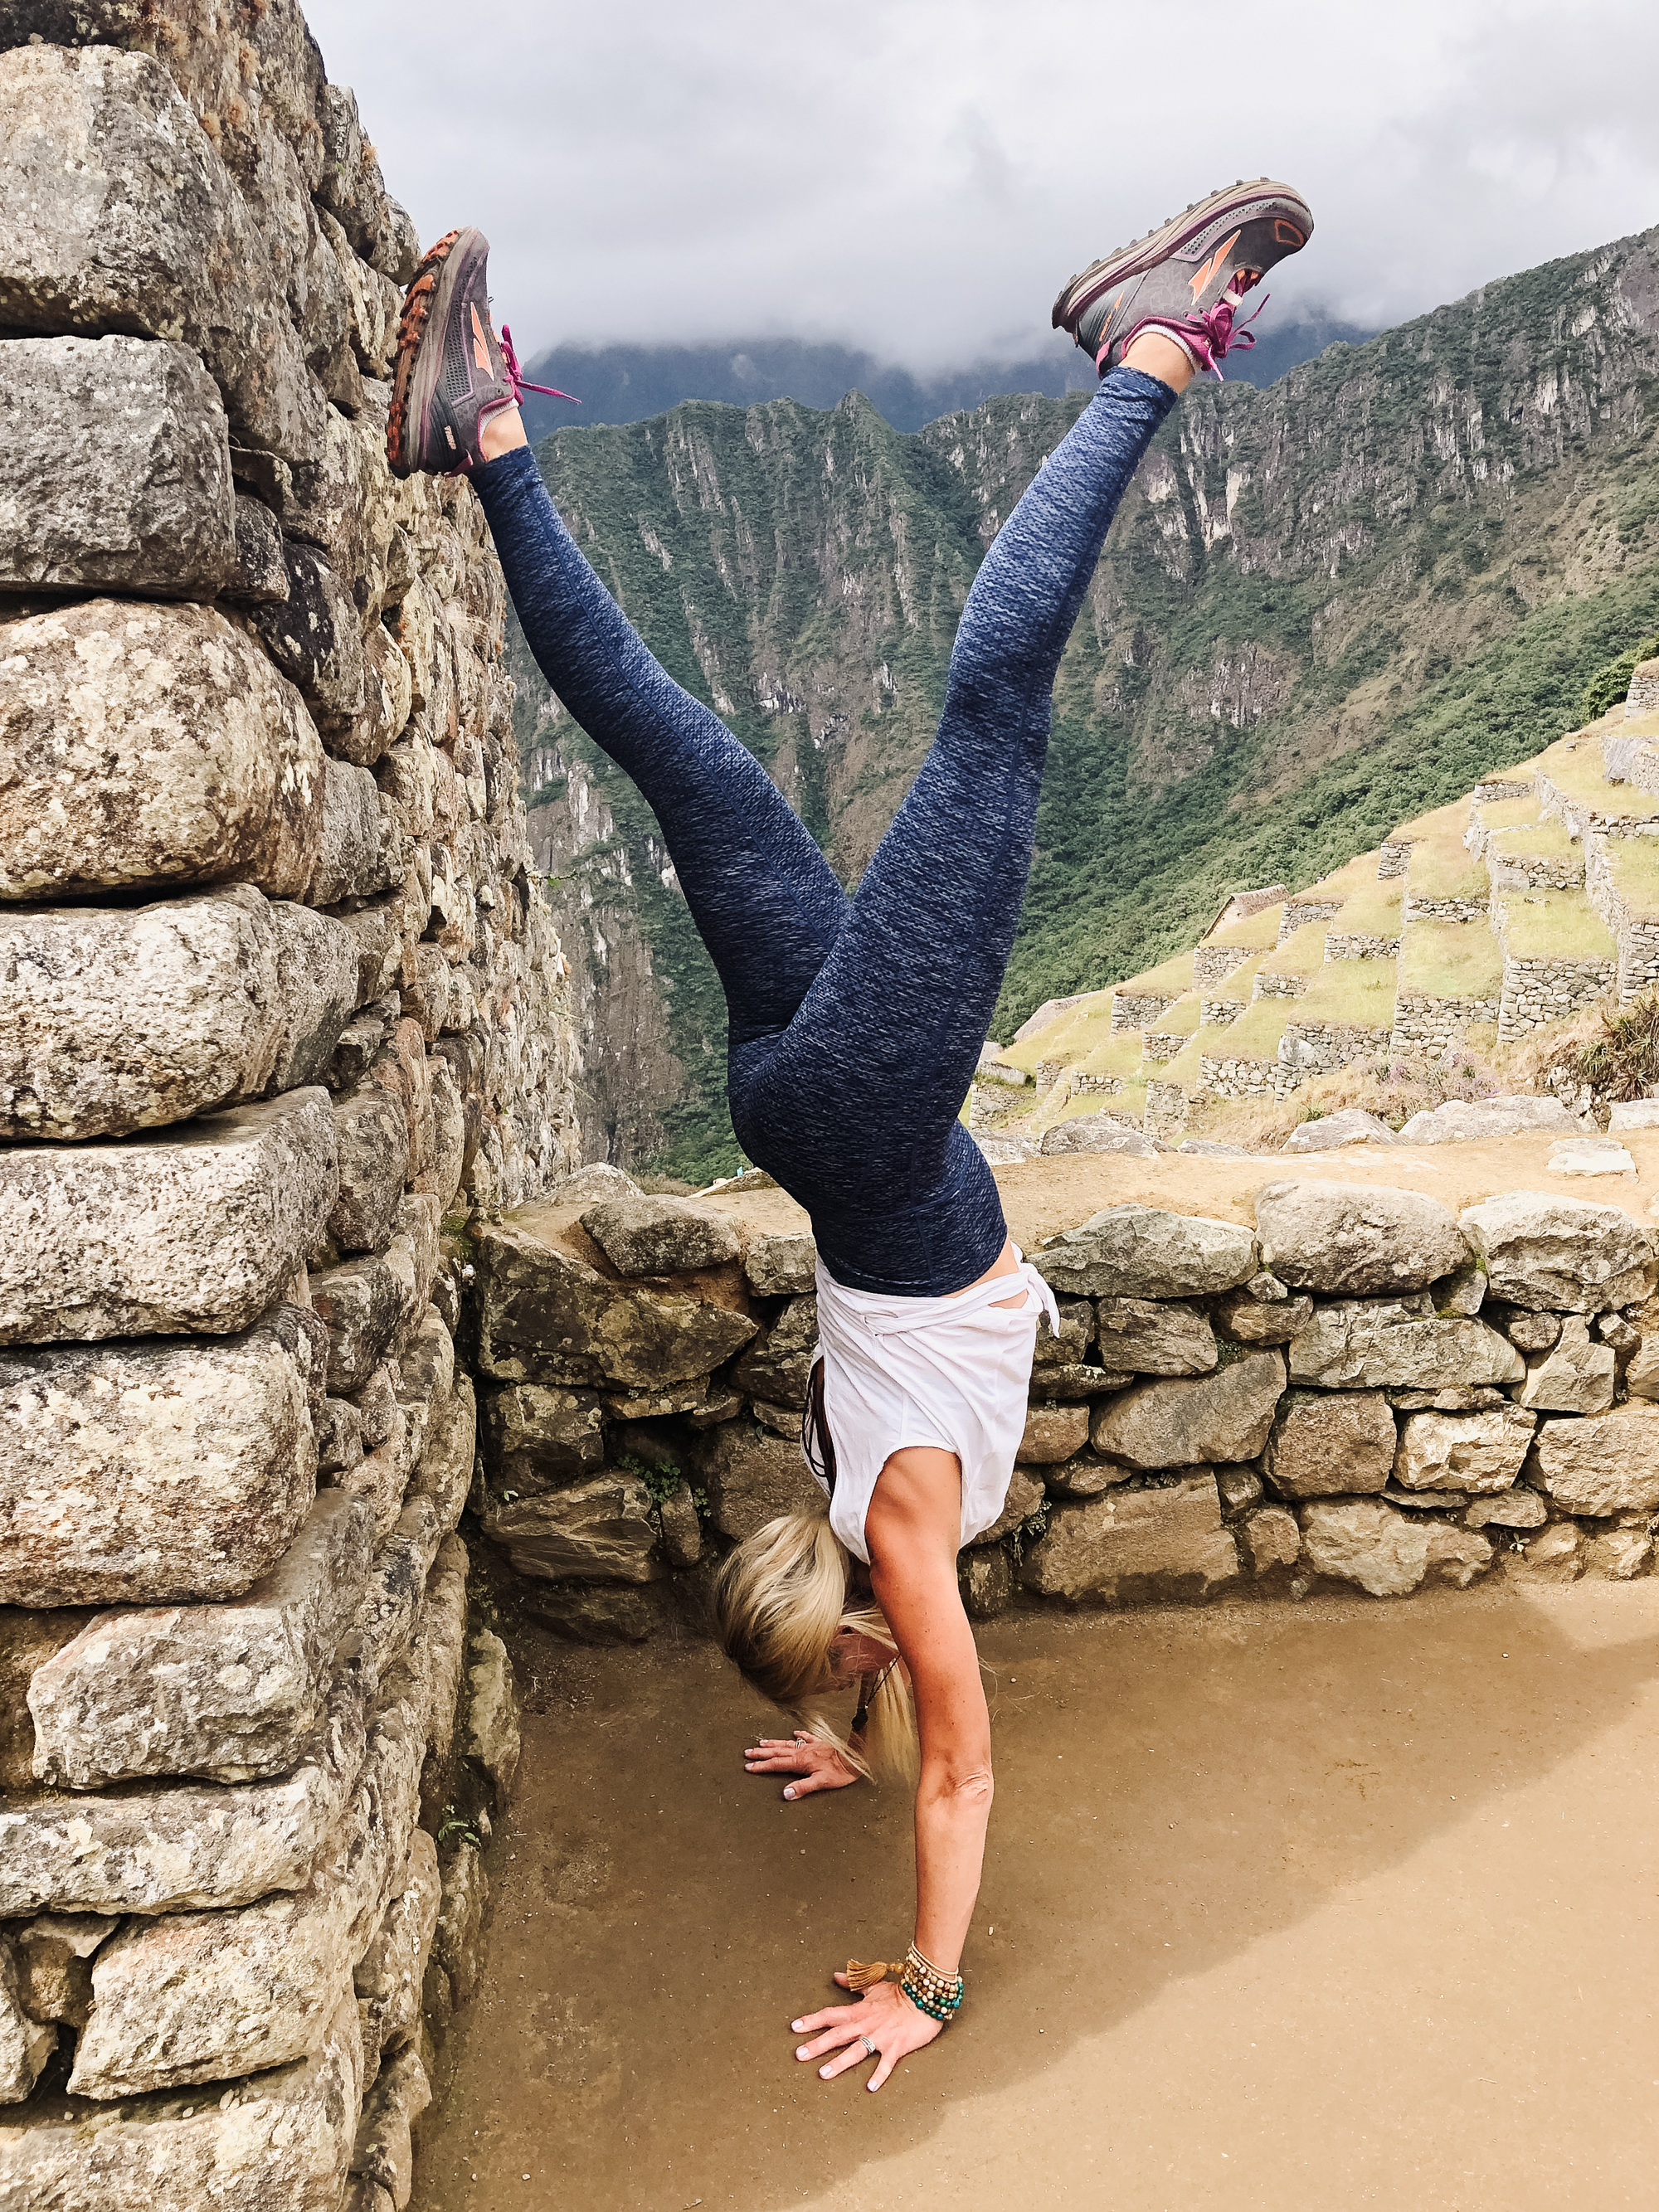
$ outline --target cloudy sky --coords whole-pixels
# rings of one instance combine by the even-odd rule
[[[771,334],[848,340],[923,374],[970,359],[1025,356],[1045,337],[1052,296],[1067,275],[1218,184],[1267,173],[1301,187],[1319,226],[1310,249],[1273,280],[1273,317],[1313,307],[1372,328],[1396,321],[1500,275],[1659,222],[1659,9],[1651,0],[851,0],[793,9],[749,0],[501,0],[476,12],[446,0],[307,0],[331,78],[353,84],[389,180],[428,240],[457,222],[477,222],[492,237],[492,289],[526,356],[556,341],[714,340]]]

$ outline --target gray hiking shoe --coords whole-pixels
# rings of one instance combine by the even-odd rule
[[[392,399],[387,414],[387,455],[392,472],[401,478],[420,471],[444,475],[465,471],[483,463],[482,433],[488,416],[517,403],[526,390],[568,398],[572,396],[524,380],[506,327],[498,337],[490,318],[488,289],[489,241],[477,227],[463,227],[443,236],[424,256],[406,293],[398,338]]]
[[[1289,186],[1264,179],[1214,192],[1144,238],[1090,266],[1068,282],[1053,307],[1053,326],[1067,331],[1103,374],[1118,365],[1131,338],[1150,324],[1181,343],[1196,367],[1213,369],[1231,347],[1254,343],[1254,335],[1235,327],[1234,316],[1244,296],[1272,267],[1304,246],[1314,227],[1305,202]]]

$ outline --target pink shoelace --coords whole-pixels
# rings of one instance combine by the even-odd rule
[[[1212,373],[1218,380],[1224,380],[1218,363],[1233,348],[1253,349],[1257,335],[1249,328],[1271,296],[1265,294],[1244,324],[1235,325],[1235,313],[1243,304],[1242,295],[1230,292],[1223,295],[1212,308],[1191,318],[1147,317],[1121,341],[1125,352],[1140,329],[1166,330],[1190,355],[1197,368]],[[1097,356],[1096,365],[1099,371],[1113,342],[1109,341]]]
[[[503,362],[512,390],[514,405],[519,404],[526,391],[568,400],[576,404],[581,404],[579,398],[558,389],[531,382],[524,378],[511,340],[510,327],[503,325],[500,335],[500,343]]]

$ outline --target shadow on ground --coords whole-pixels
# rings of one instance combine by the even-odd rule
[[[740,1765],[741,1746],[775,1717],[706,1645],[576,1651],[526,1628],[517,1652],[527,1705],[520,1795],[494,1845],[488,1966],[451,2090],[424,2127],[416,2212],[548,2205],[751,2212],[856,2196],[861,2212],[947,2194],[975,2212],[1010,2200],[1154,2206],[1394,2203],[1470,2207],[1652,2203],[1651,2047],[1656,1922],[1648,1834],[1659,1732],[1659,1583],[1427,1597],[1406,1605],[1232,1605],[1205,1612],[1011,1619],[981,1632],[994,1684],[998,1792],[961,2021],[874,2099],[793,2063],[790,2016],[833,2000],[827,1976],[848,1954],[892,1956],[908,1938],[912,1872],[908,1797],[861,1788],[791,1807]]]

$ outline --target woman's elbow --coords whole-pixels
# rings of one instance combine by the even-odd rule
[[[969,1814],[988,1815],[994,1795],[994,1776],[988,1759],[980,1763],[943,1765],[931,1773],[924,1769],[920,1794],[941,1808]]]

